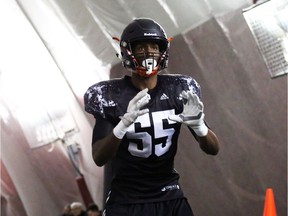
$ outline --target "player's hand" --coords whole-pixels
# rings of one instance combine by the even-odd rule
[[[149,112],[149,109],[145,109],[141,110],[140,109],[147,104],[148,104],[149,100],[151,99],[149,94],[147,93],[148,91],[147,87],[146,89],[145,89],[141,91],[129,102],[127,110],[127,114],[126,112],[123,117],[121,117],[122,120],[125,126],[129,126],[133,123],[134,123],[137,118],[137,117]]]
[[[118,124],[113,130],[114,135],[118,138],[121,139],[123,138],[129,126],[133,123],[134,123],[137,118],[137,117],[149,112],[149,109],[142,109],[141,111],[141,108],[148,104],[150,99],[151,99],[149,94],[148,93],[148,89],[146,88],[138,93],[129,103],[128,106],[127,111],[121,118],[120,116],[121,120]]]
[[[203,113],[204,107],[203,103],[201,101],[197,95],[192,91],[183,91],[180,93],[180,97],[182,97],[183,103],[183,111],[181,114],[177,115],[173,115],[169,116],[169,119],[176,122],[182,123],[187,125],[194,130],[195,133],[199,136],[206,136],[208,132],[208,129],[204,121],[205,114]]]

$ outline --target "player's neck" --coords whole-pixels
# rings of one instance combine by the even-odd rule
[[[137,75],[139,74],[132,73],[131,80],[133,85],[137,88],[141,90],[147,88],[150,90],[154,88],[157,84],[157,74],[150,77],[144,77]]]

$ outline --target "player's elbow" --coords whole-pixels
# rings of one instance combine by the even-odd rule
[[[214,156],[218,154],[219,150],[219,146],[217,145],[200,145],[201,149],[207,154],[212,155]]]
[[[104,166],[105,164],[106,163],[100,162],[96,161],[98,162],[94,161],[97,166],[100,167]]]
[[[212,155],[214,156],[218,154],[219,150],[219,148],[214,148],[216,149],[211,149],[206,152],[207,154]]]
[[[94,163],[99,167],[101,167],[105,165],[106,163],[106,161],[101,158],[97,157],[93,157]]]

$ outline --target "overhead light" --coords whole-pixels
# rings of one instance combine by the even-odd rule
[[[242,11],[245,19],[261,53],[267,66],[271,76],[273,78],[284,75],[288,73],[288,0],[269,0],[267,1],[262,1]]]

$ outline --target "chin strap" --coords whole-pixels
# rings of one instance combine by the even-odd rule
[[[149,72],[144,68],[140,67],[142,68],[138,68],[135,70],[135,74],[136,73],[143,77],[150,77],[158,73],[159,71],[157,66],[153,71],[152,69],[151,73],[149,70]]]

